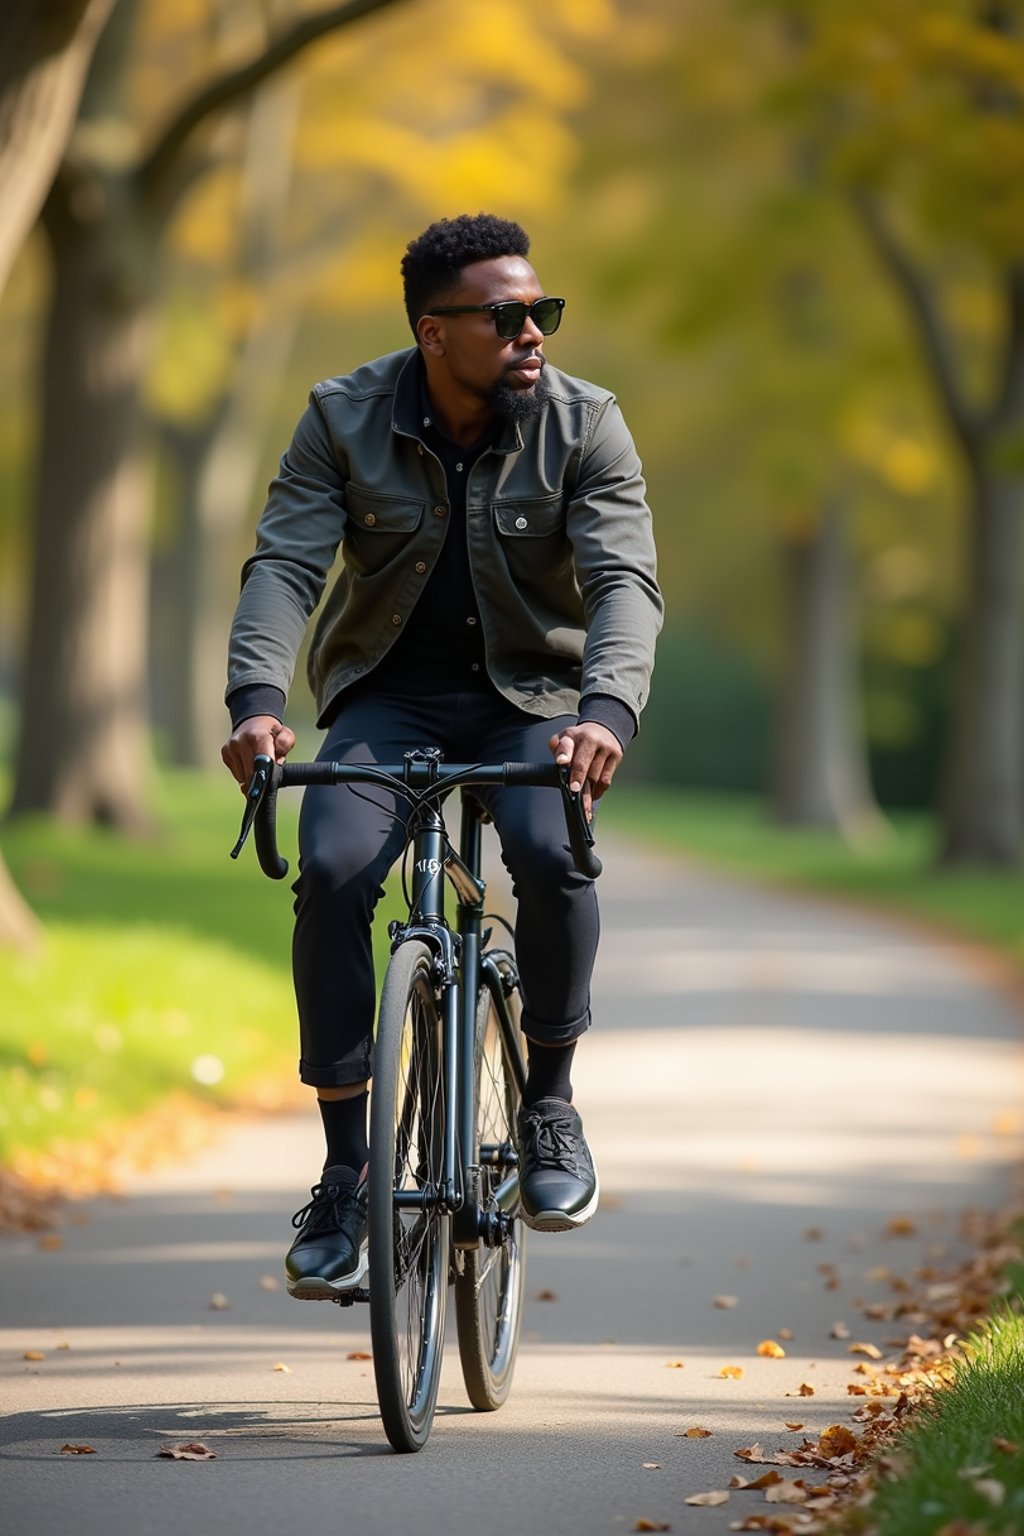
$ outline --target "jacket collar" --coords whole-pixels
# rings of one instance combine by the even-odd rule
[[[408,354],[396,381],[393,404],[392,429],[398,433],[424,442],[424,429],[428,424],[424,417],[421,401],[426,398],[425,368],[418,348],[412,348]],[[506,420],[502,422],[499,430],[490,446],[494,452],[506,454],[520,451],[524,445],[519,425]]]

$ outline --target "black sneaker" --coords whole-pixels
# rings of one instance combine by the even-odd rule
[[[335,1166],[324,1170],[320,1182],[311,1189],[312,1200],[292,1217],[292,1224],[300,1231],[285,1257],[287,1291],[297,1299],[331,1300],[338,1294],[358,1287],[367,1275],[367,1181],[350,1168]]]
[[[520,1167],[519,1171],[523,1221],[531,1229],[550,1232],[574,1229],[589,1220],[597,1208],[599,1196],[598,1180],[578,1112],[563,1099],[547,1098],[519,1111],[518,1122]]]

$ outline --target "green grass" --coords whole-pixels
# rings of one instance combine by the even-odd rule
[[[940,870],[936,863],[936,828],[929,817],[907,815],[894,818],[887,833],[873,843],[853,849],[833,834],[781,828],[769,822],[761,802],[738,796],[683,794],[667,790],[646,790],[610,796],[601,810],[601,827],[663,848],[683,851],[727,870],[804,889],[822,891],[921,918],[998,947],[1018,961],[1024,961],[1024,871]]]
[[[4,1024],[0,1046],[0,1165],[10,1166],[61,1141],[81,1141],[139,1115],[176,1093],[206,1103],[245,1103],[256,1087],[275,1079],[288,1087],[294,1083],[298,1050],[295,1006],[290,977],[291,881],[269,882],[258,871],[251,844],[237,863],[229,860],[243,801],[226,777],[178,773],[160,779],[157,806],[159,830],[151,839],[128,841],[98,829],[69,830],[43,821],[18,822],[3,830],[3,852],[17,882],[44,924],[42,947],[35,955],[0,954],[0,993],[4,1000]],[[296,804],[281,801],[281,847],[294,859]],[[378,924],[379,958],[387,937]]]
[[[1024,1528],[1024,1433],[1024,1319],[1006,1309],[987,1321],[969,1340],[949,1386],[935,1393],[914,1415],[900,1439],[888,1450],[900,1458],[899,1476],[882,1484],[866,1518],[878,1536],[932,1536],[957,1520],[995,1536],[1015,1536]],[[1008,1453],[996,1447],[997,1438],[1018,1448]]]

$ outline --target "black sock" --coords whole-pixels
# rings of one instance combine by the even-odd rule
[[[527,1038],[528,1072],[523,1098],[524,1105],[531,1106],[546,1098],[555,1098],[572,1102],[571,1068],[577,1041],[558,1047],[542,1046]]]
[[[327,1146],[324,1168],[341,1165],[360,1173],[368,1157],[368,1147],[366,1126],[368,1092],[340,1100],[317,1099],[323,1123]]]

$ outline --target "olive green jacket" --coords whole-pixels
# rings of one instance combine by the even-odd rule
[[[546,365],[543,410],[521,430],[510,423],[471,468],[467,486],[467,546],[491,679],[502,694],[529,714],[546,717],[577,711],[581,693],[610,695],[638,717],[647,697],[663,607],[656,580],[653,538],[639,459],[613,395]],[[420,439],[418,353],[410,349],[379,358],[348,375],[317,384],[275,478],[257,532],[257,549],[243,568],[242,589],[231,632],[227,693],[251,684],[274,685],[287,695],[307,622],[321,600],[339,544],[344,560],[316,624],[307,669],[321,722],[340,692],[371,671],[394,643],[422,591],[445,539],[449,508],[443,467]]]

